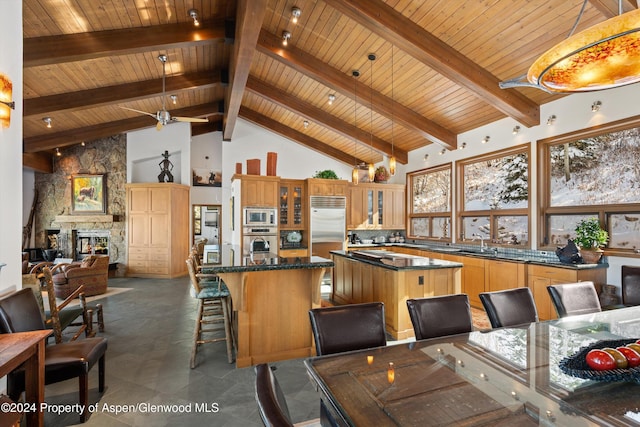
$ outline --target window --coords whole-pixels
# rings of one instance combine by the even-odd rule
[[[408,233],[410,237],[437,239],[444,241],[451,241],[451,188],[452,184],[451,175],[451,164],[419,171],[408,174],[408,183],[411,193],[411,204],[409,216],[409,228]]]
[[[609,233],[608,253],[636,251],[640,245],[640,116],[633,119],[613,123],[541,141],[539,145],[540,172],[541,212],[540,245],[549,247],[564,246],[570,238],[575,236],[575,225],[582,219],[597,217],[602,225]]]
[[[529,144],[460,161],[457,166],[459,189],[460,210],[458,214],[459,224],[459,241],[487,240],[494,244],[527,247],[529,242]]]

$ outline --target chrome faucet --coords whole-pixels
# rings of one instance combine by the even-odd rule
[[[485,249],[487,249],[487,247],[484,241],[484,237],[476,233],[473,233],[472,236],[472,241],[475,241],[477,237],[478,238],[481,240],[480,252],[485,252]]]

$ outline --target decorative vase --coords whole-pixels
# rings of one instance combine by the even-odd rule
[[[599,249],[581,249],[580,254],[585,264],[597,264],[602,256],[604,251],[598,248]]]

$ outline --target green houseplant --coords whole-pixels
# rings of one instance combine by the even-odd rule
[[[597,263],[601,257],[603,253],[602,247],[606,244],[609,238],[608,232],[601,228],[597,218],[588,218],[580,221],[575,228],[576,236],[574,241],[580,249],[580,253],[585,263]]]
[[[324,170],[322,171],[316,171],[314,175],[313,174],[313,178],[330,179],[339,179],[336,173],[332,170]]]

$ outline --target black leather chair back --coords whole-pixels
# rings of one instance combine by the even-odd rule
[[[35,296],[30,288],[24,288],[0,300],[0,328],[3,333],[25,332],[29,331],[45,329],[45,325]]]
[[[416,299],[408,299],[406,303],[414,330],[416,340],[420,340],[463,333],[471,332],[473,324],[468,296],[464,294],[451,295]]]
[[[601,308],[598,296],[595,289],[593,282],[589,281],[575,283],[558,285],[550,285],[547,288],[557,312],[559,318],[570,316],[600,312]]]
[[[482,303],[493,328],[505,327],[523,325],[538,321],[538,315],[533,296],[529,288],[525,287],[517,288],[500,291],[479,293],[479,297]]]
[[[640,267],[634,266],[622,266],[622,304],[630,306],[640,305]]]
[[[317,355],[324,355],[382,346],[386,346],[384,304],[380,302],[373,303],[353,304],[313,309],[309,311],[310,319],[315,342]]]
[[[293,426],[285,399],[276,377],[268,364],[259,364],[255,366],[256,378],[256,399],[261,417],[263,422],[266,427],[288,427]]]

